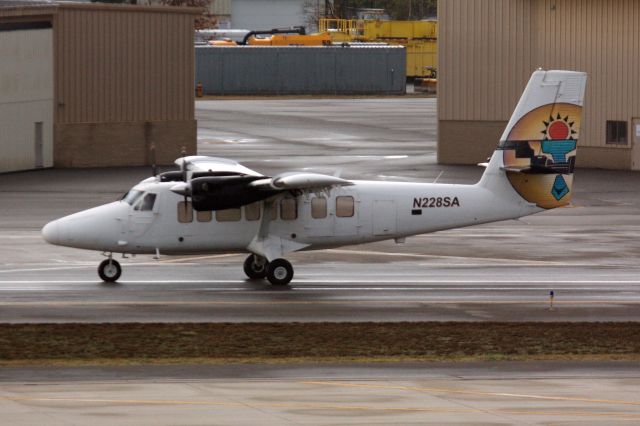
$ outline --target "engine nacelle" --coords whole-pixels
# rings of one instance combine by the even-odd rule
[[[211,176],[192,179],[190,182],[190,194],[193,208],[198,211],[221,210],[240,207],[254,202],[263,200],[277,194],[279,190],[258,189],[248,185],[253,181],[266,178],[263,176]]]

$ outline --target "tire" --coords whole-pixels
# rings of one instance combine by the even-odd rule
[[[267,269],[267,278],[269,282],[273,285],[286,285],[292,280],[294,273],[291,263],[284,259],[276,259],[269,263]]]
[[[253,279],[264,279],[267,275],[268,263],[265,258],[261,265],[256,262],[257,256],[251,253],[244,262],[243,269],[248,278]]]
[[[109,282],[109,283],[117,281],[121,275],[122,269],[119,263],[115,260],[111,259],[111,260],[107,259],[100,263],[98,270],[98,274],[101,279],[105,282]]]

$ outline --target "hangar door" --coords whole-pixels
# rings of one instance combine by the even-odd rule
[[[33,23],[0,23],[0,90],[0,168],[0,172],[24,170],[53,166],[53,46],[51,25],[47,21]]]

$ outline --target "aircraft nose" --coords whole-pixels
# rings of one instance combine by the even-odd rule
[[[60,240],[60,233],[59,224],[57,220],[48,223],[43,227],[42,231],[42,235],[45,240],[46,241],[51,244],[59,244]]]

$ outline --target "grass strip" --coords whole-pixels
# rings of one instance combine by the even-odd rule
[[[409,322],[391,323],[114,323],[92,324],[0,324],[0,363],[58,363],[67,361],[108,363],[153,362],[225,362],[344,361],[473,360],[580,359],[640,359],[640,323],[630,322],[600,323],[575,323]]]

